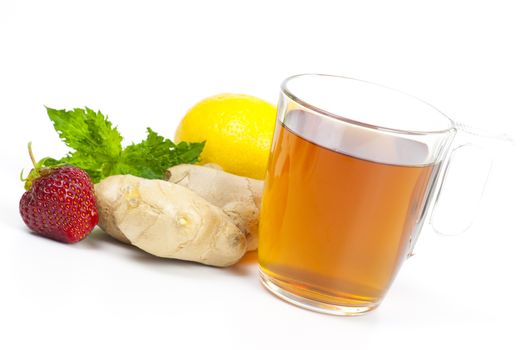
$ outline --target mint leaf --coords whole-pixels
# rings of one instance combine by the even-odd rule
[[[118,157],[122,150],[121,144],[122,138],[116,128],[112,127],[112,124],[100,111],[96,112],[88,108],[83,109],[77,108],[70,111],[62,110],[58,110],[46,107],[48,115],[54,125],[55,130],[59,133],[60,138],[64,141],[66,145],[80,153],[79,156],[85,156],[101,161],[114,159]]]
[[[197,162],[204,147],[205,142],[197,143],[180,142],[177,145],[170,140],[159,135],[151,129],[147,127],[147,139],[138,144],[132,144],[125,148],[121,154],[119,162],[114,169],[114,173],[119,174],[125,173],[151,179],[163,179],[167,169],[175,165],[183,163],[193,163]]]
[[[60,159],[47,158],[42,161],[44,166],[56,166],[60,164],[69,164],[84,169],[95,183],[111,175],[122,174],[129,174],[152,179],[162,179],[167,169],[177,164],[197,162],[206,142],[196,143],[181,142],[176,144],[147,128],[147,138],[140,143],[130,145],[123,150],[121,143],[122,137],[117,130],[101,112],[95,112],[89,108],[81,109],[77,108],[70,111],[47,108],[48,115],[60,137],[72,150],[67,155]]]
[[[205,147],[206,141],[200,142],[186,142],[182,141],[175,145],[176,154],[177,153],[179,154],[178,159],[178,164],[183,163],[191,164],[195,163],[199,161],[199,157]]]
[[[117,161],[122,150],[121,142],[122,137],[117,130],[107,118],[100,111],[96,112],[88,108],[83,109],[77,108],[70,111],[47,108],[47,113],[60,137],[64,142],[68,146],[74,150],[64,157],[57,161],[60,163],[65,163],[79,167],[85,170],[90,176],[93,182],[98,182],[105,177],[111,174],[113,166]],[[45,165],[52,165],[53,160],[49,160]]]

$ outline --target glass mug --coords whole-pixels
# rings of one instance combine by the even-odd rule
[[[345,77],[313,74],[292,76],[283,82],[278,107],[277,120],[265,182],[260,220],[258,256],[261,282],[269,291],[292,304],[316,311],[339,315],[357,315],[375,309],[381,301],[406,257],[411,255],[416,240],[441,188],[445,174],[455,149],[474,144],[475,131],[463,132],[464,127],[457,124],[432,106],[410,95],[372,83]],[[478,150],[468,156],[481,166],[476,170],[489,173],[490,163]],[[456,134],[471,138],[470,143]]]

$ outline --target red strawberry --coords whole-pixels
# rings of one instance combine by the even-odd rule
[[[23,220],[30,229],[39,235],[63,242],[72,243],[79,241],[86,237],[98,222],[98,215],[92,183],[87,173],[82,169],[71,166],[65,166],[54,168],[40,168],[37,164],[34,171],[36,178],[30,176],[29,188],[23,195],[19,204],[20,213]]]

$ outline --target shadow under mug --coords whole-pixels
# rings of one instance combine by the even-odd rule
[[[382,300],[405,258],[411,255],[414,245],[426,219],[432,217],[431,210],[443,187],[446,172],[455,154],[472,160],[471,168],[481,179],[462,186],[474,187],[474,192],[481,194],[490,166],[489,156],[476,145],[501,138],[482,136],[456,123],[431,105],[405,93],[361,80],[331,75],[305,74],[291,77],[283,81],[278,107],[277,120],[266,177],[261,213],[258,251],[261,281],[265,287],[280,298],[307,309],[337,315],[357,315],[375,309]],[[447,233],[467,229],[467,223],[459,222],[456,228],[434,223],[435,230]]]

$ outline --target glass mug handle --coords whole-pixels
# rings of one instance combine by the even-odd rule
[[[438,234],[451,236],[463,233],[470,228],[476,216],[494,161],[505,147],[514,145],[513,140],[505,134],[495,134],[459,123],[455,123],[456,133],[449,152],[444,159],[445,164],[439,175],[437,186],[430,210],[429,221],[433,230]],[[414,247],[418,237],[413,237],[408,256],[413,255]]]

